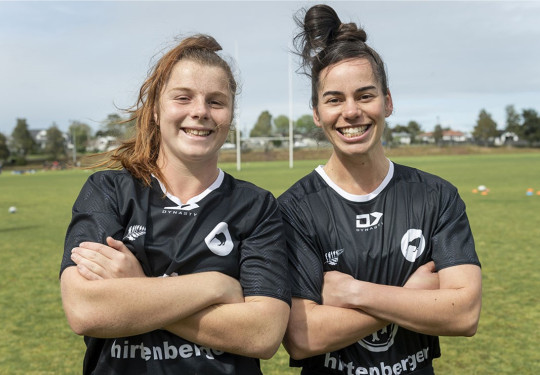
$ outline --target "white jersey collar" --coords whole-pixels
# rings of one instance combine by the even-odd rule
[[[181,206],[185,204],[189,204],[198,202],[204,198],[213,191],[220,187],[224,179],[224,172],[218,167],[218,175],[215,181],[204,191],[200,194],[196,196],[191,198],[186,202],[183,203],[179,198],[169,193],[166,189],[164,184],[156,177],[152,175],[158,182],[162,191],[168,198],[179,206]]]
[[[333,182],[323,169],[324,165],[319,165],[315,170],[324,180],[327,184],[341,196],[345,199],[355,202],[366,202],[371,200],[378,196],[378,195],[389,183],[393,176],[394,172],[394,166],[393,162],[389,160],[389,168],[388,172],[386,176],[378,187],[372,192],[368,194],[364,195],[357,195],[349,193],[341,188],[337,184]]]

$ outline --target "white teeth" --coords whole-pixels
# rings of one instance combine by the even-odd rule
[[[365,133],[365,132],[368,128],[368,126],[362,126],[358,127],[354,127],[340,128],[339,131],[345,136],[350,138],[354,137],[359,136]]]
[[[188,129],[184,129],[185,132],[192,135],[201,136],[208,136],[211,132],[206,130]]]

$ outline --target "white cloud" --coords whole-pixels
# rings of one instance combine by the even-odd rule
[[[288,48],[295,29],[292,16],[297,9],[312,3],[291,1],[267,2],[46,2],[0,2],[0,46],[4,58],[0,59],[0,132],[10,135],[17,117],[27,118],[31,128],[45,128],[55,122],[65,130],[71,120],[85,121],[97,129],[101,120],[116,110],[114,104],[123,107],[131,105],[154,56],[171,44],[175,36],[199,32],[212,34],[222,45],[226,53],[234,57],[237,51],[243,91],[239,99],[239,125],[249,129],[262,111],[268,110],[275,116],[288,113]],[[388,68],[396,113],[388,120],[393,124],[417,120],[427,130],[431,130],[439,117],[443,124],[461,130],[472,130],[480,109],[484,108],[493,114],[501,129],[504,125],[504,106],[513,104],[518,108],[537,108],[540,101],[540,22],[540,3],[531,2],[478,1],[474,2],[330,2],[344,21],[356,21],[366,28],[369,43],[382,55]],[[310,88],[307,79],[294,75],[294,117],[311,112],[309,105]]]

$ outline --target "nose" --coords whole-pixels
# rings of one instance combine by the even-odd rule
[[[192,105],[191,111],[191,115],[193,118],[202,119],[207,119],[209,115],[208,109],[208,105],[205,99],[203,98],[198,98],[193,100]]]
[[[361,112],[360,107],[356,101],[351,99],[347,99],[344,103],[342,114],[344,118],[348,119],[352,119],[356,118],[361,115],[360,114]]]

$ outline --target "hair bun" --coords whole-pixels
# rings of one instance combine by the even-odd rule
[[[363,29],[359,29],[355,23],[342,23],[339,17],[333,8],[327,5],[320,4],[312,7],[305,11],[303,19],[297,14],[295,17],[296,23],[301,27],[302,31],[295,37],[294,42],[298,53],[302,58],[304,67],[310,65],[312,60],[329,47],[337,42],[349,41],[366,43],[367,35]]]
[[[210,51],[215,52],[222,50],[222,48],[218,42],[212,37],[208,35],[201,34],[197,34],[186,38],[181,42],[182,48],[187,49],[205,49]]]
[[[340,26],[335,39],[337,41],[360,41],[365,43],[367,40],[367,36],[366,32],[362,29],[358,29],[357,25],[354,23],[342,23]]]

